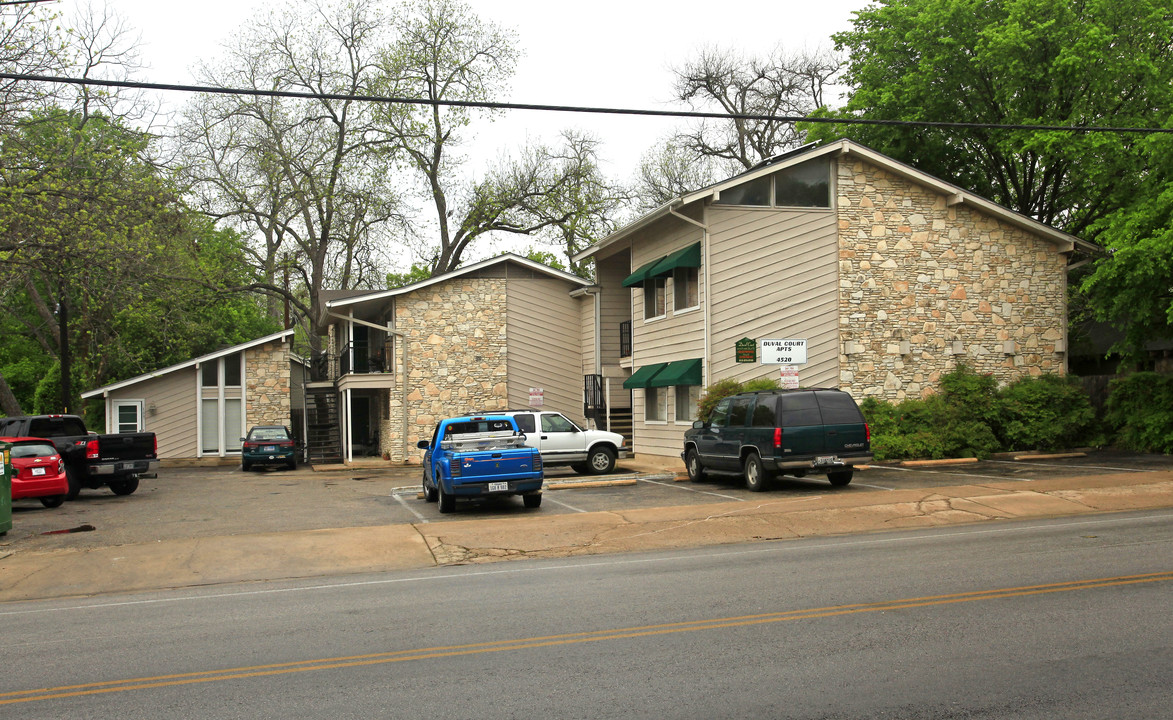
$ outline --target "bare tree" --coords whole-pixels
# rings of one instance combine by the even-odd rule
[[[702,156],[698,158],[693,152],[678,145],[674,136],[660,141],[642,156],[635,184],[634,194],[639,212],[648,212],[665,203],[713,183],[721,177],[713,157]]]
[[[199,96],[187,108],[181,134],[187,160],[185,172],[211,218],[231,221],[251,241],[257,281],[237,290],[259,291],[288,300],[320,333],[321,291],[328,286],[350,288],[377,274],[385,227],[401,221],[385,139],[375,131],[371,106],[353,98],[370,93],[375,56],[384,41],[385,19],[377,12],[375,0],[331,1],[259,16],[241,30],[218,64],[201,66],[197,78],[207,84],[263,90],[284,90],[346,97],[302,99],[214,95]],[[288,258],[299,287],[287,287],[278,275]]]
[[[841,64],[832,53],[823,51],[786,53],[780,48],[763,58],[745,57],[732,50],[705,47],[695,59],[676,69],[675,97],[698,110],[719,110],[733,115],[804,116],[824,105],[824,93],[839,70]],[[736,171],[749,168],[766,158],[801,144],[802,138],[792,123],[773,120],[732,119],[705,121],[677,135],[675,144],[698,158],[705,157],[723,161],[726,170]]]
[[[533,146],[522,150],[517,157],[502,159],[477,181],[460,172],[465,159],[459,154],[473,120],[492,113],[440,102],[494,100],[504,91],[518,56],[514,33],[481,20],[459,0],[421,0],[401,6],[395,22],[399,40],[382,58],[380,95],[419,99],[425,103],[380,107],[385,132],[415,179],[419,200],[433,210],[433,219],[416,239],[417,254],[435,275],[458,268],[471,244],[490,233],[529,235],[558,228],[559,242],[569,247],[581,240],[586,214],[599,212],[582,201],[582,192],[594,192],[581,183],[599,179],[594,158],[597,141],[565,134],[562,147]]]

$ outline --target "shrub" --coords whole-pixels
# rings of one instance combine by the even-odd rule
[[[1003,388],[999,395],[998,431],[1004,447],[1009,450],[1039,449],[1048,450],[1071,447],[1087,442],[1095,431],[1095,413],[1088,396],[1076,378],[1053,375],[1044,375],[1037,377],[1024,377]]]
[[[1173,453],[1173,377],[1147,372],[1134,374],[1111,382],[1109,386],[1109,394],[1105,407],[1105,421],[1115,432],[1115,444],[1127,449],[1145,452]]]

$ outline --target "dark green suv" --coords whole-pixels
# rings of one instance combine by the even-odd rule
[[[800,477],[810,473],[825,474],[832,485],[843,486],[851,482],[854,465],[871,462],[870,431],[856,403],[848,393],[834,389],[799,389],[740,393],[720,400],[706,422],[696,422],[685,432],[683,456],[691,481],[700,481],[709,473],[744,476],[747,489],[760,492],[778,472]]]

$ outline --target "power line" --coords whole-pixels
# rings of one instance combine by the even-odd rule
[[[1053,131],[1080,133],[1121,133],[1144,134],[1173,133],[1173,128],[1043,125],[908,120],[889,120],[727,113],[672,110],[658,110],[480,101],[438,100],[347,94],[237,88],[52,76],[0,73],[0,79],[131,89],[298,99],[368,102],[386,104],[421,105],[499,110],[513,110],[694,119],[749,120],[784,122],[806,122],[820,124],[866,125],[966,129]]]

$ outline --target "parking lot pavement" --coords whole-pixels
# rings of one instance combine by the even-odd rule
[[[143,479],[138,493],[117,497],[108,490],[84,490],[78,499],[51,510],[34,501],[14,502],[14,529],[0,539],[0,552],[80,549],[177,539],[352,527],[440,523],[461,520],[542,516],[782,499],[828,499],[864,493],[1015,481],[1032,484],[1054,478],[1173,469],[1173,457],[1097,450],[1079,458],[1028,460],[998,459],[957,465],[918,467],[875,465],[857,471],[851,485],[835,489],[823,477],[780,477],[763,493],[750,493],[738,478],[720,476],[698,484],[677,477],[678,463],[625,463],[609,476],[580,476],[565,468],[550,468],[541,509],[528,511],[515,496],[458,502],[456,513],[440,515],[437,505],[421,499],[419,467],[358,468],[327,472],[271,470],[245,473],[238,467],[164,469],[156,479]]]

